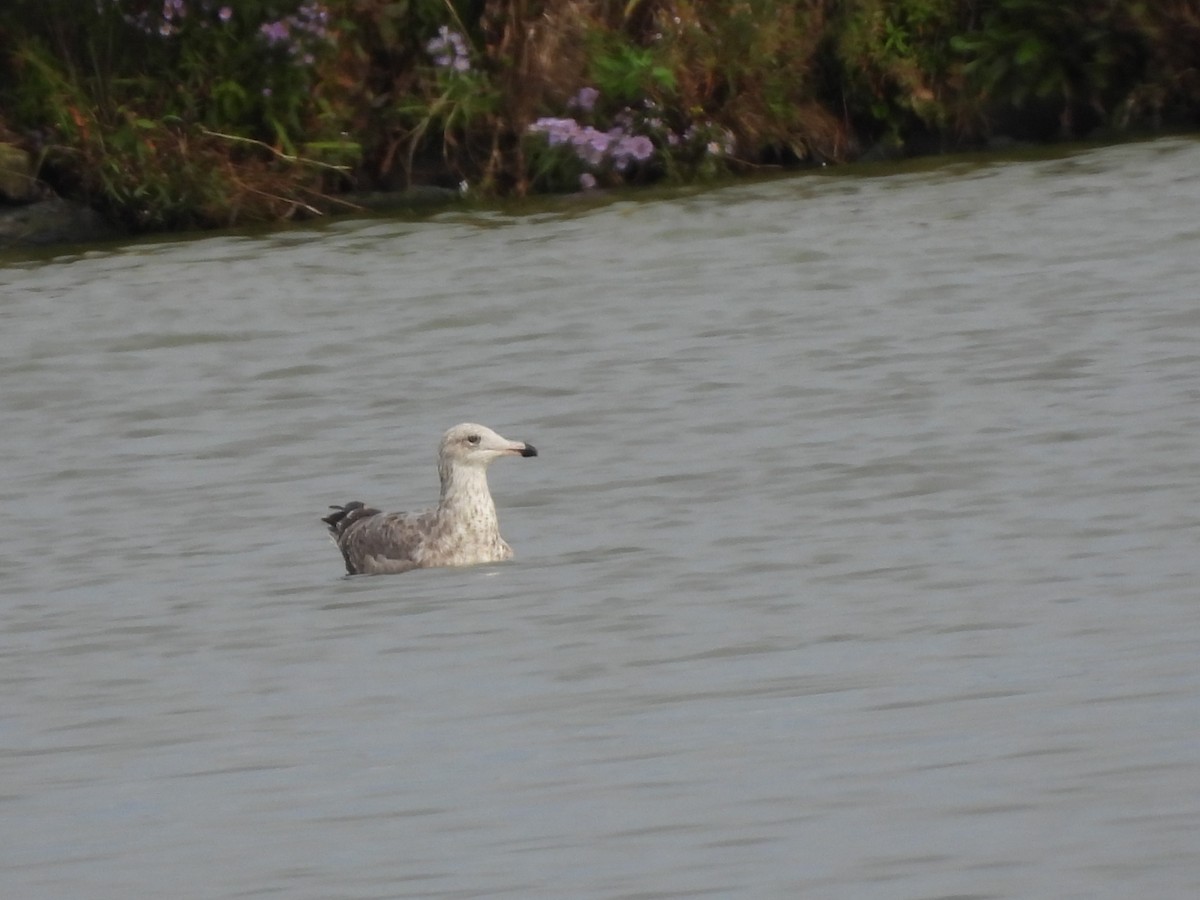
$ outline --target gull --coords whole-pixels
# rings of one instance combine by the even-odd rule
[[[417,568],[444,566],[466,566],[506,560],[513,556],[512,548],[500,536],[495,506],[488,487],[486,474],[489,463],[503,456],[536,457],[539,453],[533,445],[506,439],[485,426],[466,422],[447,430],[440,443],[438,461],[441,489],[438,507],[419,513],[395,512],[387,514],[356,501],[330,508],[335,511],[322,519],[343,556],[348,575],[401,573]]]

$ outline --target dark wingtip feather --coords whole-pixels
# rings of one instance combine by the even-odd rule
[[[329,527],[330,532],[335,536],[339,536],[356,521],[379,514],[379,510],[367,507],[360,501],[353,501],[341,506],[333,505],[329,508],[335,511],[320,520]]]

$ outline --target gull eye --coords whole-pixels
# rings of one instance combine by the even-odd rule
[[[470,434],[466,439],[469,444],[474,445],[478,445],[481,440],[481,436],[478,434]]]

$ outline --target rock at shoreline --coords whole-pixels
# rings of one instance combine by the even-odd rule
[[[0,250],[23,246],[45,246],[54,244],[91,242],[117,237],[121,233],[95,211],[83,205],[54,197],[17,207],[0,207]]]
[[[96,212],[85,205],[64,200],[56,196],[37,178],[30,155],[15,144],[0,141],[0,251],[23,246],[43,246],[64,243],[85,243],[115,237],[120,233]]]
[[[0,142],[0,203],[28,203],[37,199],[40,194],[39,186],[33,171],[32,162],[28,153],[13,144]]]

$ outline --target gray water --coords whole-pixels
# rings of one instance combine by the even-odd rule
[[[822,898],[1193,898],[1200,890],[1200,219],[1200,142],[1172,139],[1039,160],[946,161],[920,171],[811,175],[658,200],[628,199],[526,215],[455,210],[420,223],[372,219],[251,236],[226,235],[97,249],[0,267],[0,893],[10,898],[789,897]],[[498,461],[490,477],[512,563],[348,579],[318,520],[327,505],[357,498],[396,510],[436,500],[435,444],[444,428],[476,420],[539,447],[540,458]]]

